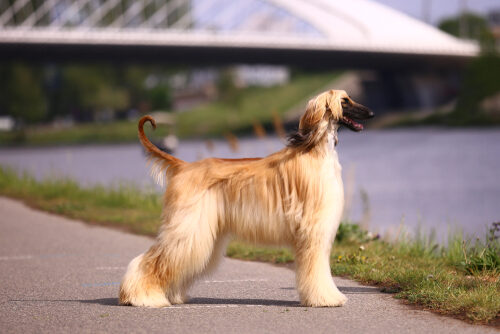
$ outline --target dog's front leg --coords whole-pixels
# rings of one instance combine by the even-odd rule
[[[150,267],[151,261],[147,260],[151,255],[151,248],[149,251],[134,258],[128,266],[127,271],[120,286],[119,299],[119,303],[122,305],[127,305],[151,307],[155,308],[169,306],[171,305],[170,301],[166,298],[165,291],[165,287],[154,272]]]
[[[331,247],[331,242],[329,237],[318,233],[311,233],[311,235],[307,236],[297,243],[295,248],[296,256],[296,273],[297,287],[301,302],[304,306],[321,307],[334,307],[344,305],[347,299],[338,289],[332,279],[329,262],[329,258]]]

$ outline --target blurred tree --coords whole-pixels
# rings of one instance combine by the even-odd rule
[[[489,27],[488,22],[485,18],[473,13],[464,13],[456,17],[447,18],[439,23],[438,27],[442,30],[450,34],[460,38],[476,40],[480,43],[482,50],[488,52],[494,49],[495,39]]]
[[[93,110],[97,110],[110,109],[115,110],[124,109],[129,106],[129,97],[128,92],[124,89],[120,87],[108,85],[101,85],[98,90],[96,94],[92,100],[93,102],[87,106]]]
[[[128,90],[130,107],[136,109],[140,110],[141,106],[145,105],[148,98],[147,95],[147,90],[145,86],[145,81],[150,71],[149,69],[143,66],[130,66],[126,67],[122,73],[123,77],[122,81],[127,92]]]
[[[47,104],[42,87],[42,71],[38,68],[18,63],[10,63],[1,65],[0,72],[0,76],[3,80],[0,80],[0,105],[4,109],[6,114],[10,115],[15,118],[18,122],[25,123],[34,123],[44,120],[47,114]]]
[[[159,84],[149,90],[149,99],[152,110],[166,110],[170,108],[172,103],[171,96],[169,92],[169,87],[164,84]]]
[[[219,76],[217,83],[217,89],[219,97],[222,100],[228,102],[232,104],[238,104],[238,92],[239,90],[235,83],[234,73],[232,68],[227,68],[220,71]]]
[[[458,99],[454,117],[458,118],[461,122],[465,122],[476,119],[482,120],[484,116],[481,109],[481,104],[484,99],[494,95],[500,91],[500,58],[496,49],[494,37],[485,18],[471,13],[466,13],[457,17],[444,20],[439,24],[439,28],[449,33],[458,37],[476,40],[480,43],[481,49],[481,55],[471,61],[464,73],[463,79]]]
[[[76,119],[81,120],[93,120],[96,113],[108,109],[112,110],[123,109],[129,106],[129,97],[128,92],[117,83],[119,70],[115,68],[98,65],[70,65],[62,68],[62,84],[59,90],[60,99],[58,104],[59,114],[65,115],[71,112]]]
[[[481,103],[484,99],[494,95],[500,91],[500,58],[498,54],[490,53],[482,55],[471,62],[467,69],[466,69],[460,94],[457,103],[456,112],[464,116],[476,112],[481,112]]]
[[[122,116],[130,109],[135,109],[146,112],[152,109],[163,110],[169,109],[172,103],[169,84],[167,80],[169,72],[164,68],[154,68],[147,66],[132,66],[86,65],[81,64],[32,66],[20,64],[6,63],[0,66],[0,114],[10,115],[25,123],[32,123],[63,118],[69,115],[77,121],[91,121],[97,119],[112,119],[115,112],[120,111]],[[154,78],[147,85],[148,78]]]

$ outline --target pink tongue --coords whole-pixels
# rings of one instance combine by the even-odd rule
[[[363,130],[363,128],[364,128],[362,124],[356,122],[349,118],[345,117],[344,118],[345,122],[346,121],[357,129],[359,130]]]

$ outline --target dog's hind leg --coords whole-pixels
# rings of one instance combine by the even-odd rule
[[[228,239],[224,237],[216,239],[210,258],[204,268],[199,275],[204,276],[210,275],[217,267],[227,247]],[[184,277],[183,281],[170,286],[168,290],[168,297],[169,301],[173,304],[181,304],[186,302],[190,299],[186,294],[186,292],[192,283],[194,276],[192,277]]]
[[[331,246],[331,239],[317,233],[315,237],[312,235],[299,241],[295,246],[296,258],[296,273],[297,287],[302,304],[306,306],[323,307],[342,306],[348,300],[337,288],[332,278],[330,268],[329,261]]]
[[[191,281],[186,281],[182,282],[177,282],[176,284],[172,284],[169,289],[168,292],[168,300],[173,304],[182,304],[188,301],[188,299],[186,295],[186,292],[189,287],[191,283]]]
[[[210,259],[204,271],[203,272],[203,276],[207,276],[213,273],[219,264],[226,251],[230,238],[226,236],[220,236],[215,242],[214,250],[213,251]]]
[[[158,262],[162,264],[166,273],[165,279],[166,283],[165,290],[170,302],[174,304],[182,303],[186,301],[186,291],[191,285],[195,278],[204,273],[211,263],[213,258],[214,249],[218,248],[219,242],[216,242],[219,232],[216,208],[216,204],[208,191],[196,204],[183,210],[178,213],[171,216],[171,220],[160,234],[157,244],[163,249],[164,255]]]
[[[213,200],[208,192],[198,200],[194,205],[177,210],[173,207],[167,209],[171,210],[155,244],[145,253],[131,262],[121,286],[120,293],[120,303],[138,306],[159,307],[185,302],[185,292],[189,287],[194,279],[204,271],[210,261],[218,233],[217,217]]]

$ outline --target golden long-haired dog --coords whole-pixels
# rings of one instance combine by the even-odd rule
[[[176,158],[160,150],[150,142],[144,134],[143,125],[149,121],[155,128],[155,120],[149,116],[144,116],[139,122],[139,138],[153,162],[153,168],[160,180],[166,182],[162,219],[163,224],[155,243],[151,248],[131,261],[120,287],[119,300],[122,305],[162,307],[185,302],[185,292],[196,277],[213,268],[225,250],[227,236],[233,235],[250,242],[263,244],[286,245],[294,249],[296,261],[296,282],[301,302],[304,306],[341,306],[348,300],[337,288],[331,276],[329,262],[330,251],[340,220],[344,203],[341,169],[335,149],[338,126],[344,125],[355,131],[363,130],[363,126],[356,121],[372,117],[373,113],[367,108],[351,100],[345,91],[330,90],[309,101],[306,111],[300,120],[299,129],[289,140],[287,147],[265,158],[229,159],[212,158],[189,163]]]

